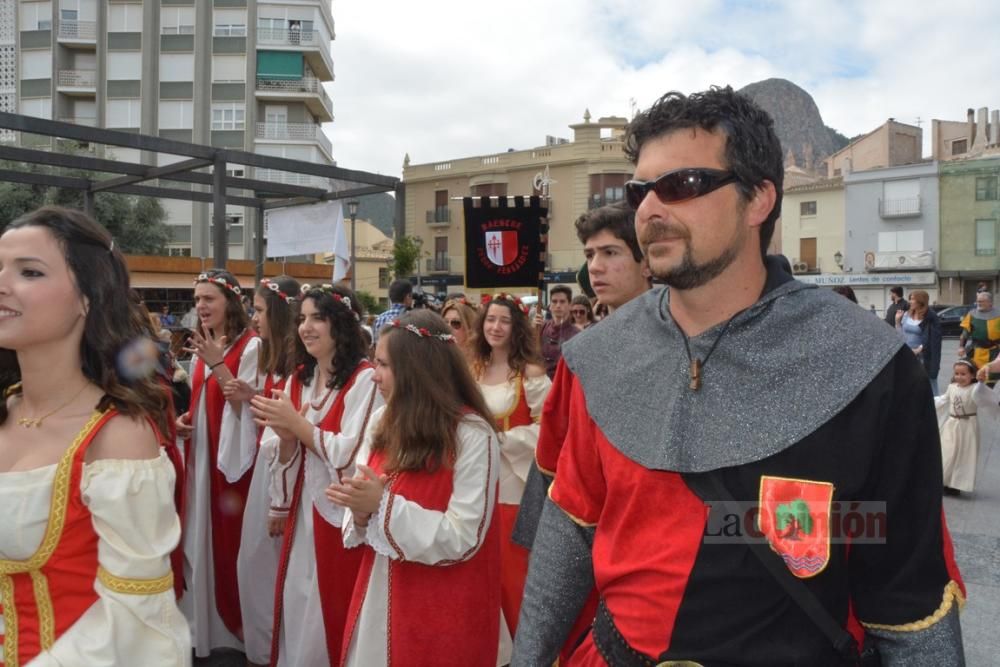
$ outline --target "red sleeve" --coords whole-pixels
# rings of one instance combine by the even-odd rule
[[[596,525],[604,505],[606,494],[606,484],[601,460],[597,447],[597,428],[588,413],[582,388],[574,376],[567,369],[561,392],[569,396],[568,409],[565,413],[568,426],[558,461],[558,475],[549,490],[550,499],[578,524],[589,526]]]
[[[536,463],[541,471],[550,477],[555,476],[558,461],[569,426],[569,418],[571,391],[574,377],[561,357],[557,364],[552,384],[543,407],[540,422],[540,432],[536,450]]]

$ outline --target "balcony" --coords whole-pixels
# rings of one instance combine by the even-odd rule
[[[927,250],[915,251],[876,252],[870,265],[866,256],[866,269],[874,272],[897,271],[930,271],[935,269],[934,252]]]
[[[919,196],[913,198],[891,199],[879,199],[879,210],[880,216],[884,219],[898,218],[917,217],[921,216],[921,199]]]
[[[330,189],[330,184],[329,179],[306,174],[301,174],[270,169],[256,169],[256,179],[272,182],[320,189],[326,191]]]
[[[450,224],[451,220],[451,210],[446,206],[439,206],[432,210],[426,211],[426,223],[431,226],[444,226]]]
[[[282,142],[294,141],[315,142],[319,144],[321,148],[332,161],[332,145],[329,139],[318,124],[306,123],[277,123],[257,122],[255,133],[257,139]]]
[[[324,37],[324,33],[318,30],[304,30],[265,28],[257,28],[257,46],[261,48],[300,51],[313,71],[320,79],[329,81],[334,79],[332,57],[330,51],[330,40]]]
[[[333,120],[332,101],[326,93],[320,80],[312,77],[305,77],[301,79],[278,79],[256,78],[256,90],[258,98],[269,101],[297,101],[305,103],[313,115],[319,118],[321,122],[329,122]]]
[[[59,70],[57,73],[57,79],[56,83],[58,92],[74,95],[92,96],[96,94],[97,78],[95,70]]]
[[[96,21],[63,20],[59,22],[57,37],[60,42],[66,42],[68,46],[91,47],[96,48],[97,26]]]
[[[427,273],[450,273],[451,267],[450,257],[442,256],[441,257],[427,258],[426,261],[425,269]]]

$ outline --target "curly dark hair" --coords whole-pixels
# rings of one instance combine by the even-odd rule
[[[784,160],[780,142],[775,132],[771,116],[748,97],[736,92],[729,86],[722,88],[714,86],[708,90],[687,96],[675,91],[666,93],[647,110],[638,114],[627,127],[624,142],[624,153],[633,164],[637,163],[641,149],[648,142],[681,129],[699,129],[709,132],[722,131],[726,139],[724,158],[728,168],[736,174],[738,188],[744,200],[749,201],[765,181],[772,182],[776,191],[776,199],[772,210],[760,228],[760,239],[762,259],[773,235],[775,222],[780,215],[783,190]]]
[[[470,345],[474,377],[480,378],[489,362],[493,350],[484,335],[484,326],[490,307],[495,305],[506,308],[510,313],[512,324],[511,340],[508,361],[511,378],[523,372],[528,364],[542,365],[537,337],[533,331],[527,314],[512,301],[502,298],[494,298],[484,304],[477,320],[475,332]]]
[[[632,253],[633,259],[637,262],[642,262],[643,256],[637,238],[635,228],[635,211],[625,202],[618,202],[590,210],[582,214],[574,223],[579,241],[584,245],[592,237],[607,229],[614,237],[623,241]]]
[[[297,334],[297,324],[299,313],[299,295],[300,285],[298,281],[286,275],[282,275],[267,280],[266,283],[275,284],[282,293],[297,300],[290,303],[278,293],[263,283],[257,287],[256,294],[265,300],[267,307],[266,317],[270,336],[268,340],[261,339],[259,367],[263,372],[287,377],[292,374],[305,351]]]
[[[119,375],[119,358],[123,351],[151,334],[149,320],[130,300],[129,272],[124,257],[118,249],[113,247],[111,235],[90,217],[80,211],[47,205],[25,215],[10,223],[3,232],[28,227],[40,227],[48,230],[60,245],[78,291],[88,304],[80,348],[83,375],[105,392],[96,409],[105,410],[113,407],[132,417],[147,417],[156,424],[162,437],[169,432],[167,417],[169,406],[168,395],[153,374],[132,378]],[[5,392],[20,380],[21,374],[15,350],[0,350],[0,388]],[[8,415],[6,402],[0,401],[0,424],[4,423]]]
[[[360,301],[350,289],[337,285],[323,285],[307,289],[301,296],[301,300],[311,299],[323,319],[330,323],[331,334],[334,338],[335,350],[332,362],[331,377],[327,384],[327,388],[340,389],[348,381],[358,364],[367,357],[368,348],[363,337],[360,321],[364,314]],[[305,353],[297,377],[306,387],[311,383],[317,363],[317,359]],[[334,294],[349,300],[350,308],[344,302],[335,298]]]

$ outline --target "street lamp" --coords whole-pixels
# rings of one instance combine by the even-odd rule
[[[844,258],[843,254],[838,250],[833,257],[836,265],[841,269],[843,269],[843,262]]]
[[[350,286],[352,291],[356,290],[356,220],[359,204],[358,200],[351,200],[347,202],[348,212],[351,223],[351,279]]]
[[[422,249],[423,240],[420,236],[413,239],[417,249],[417,281],[417,288],[422,290],[421,273]]]

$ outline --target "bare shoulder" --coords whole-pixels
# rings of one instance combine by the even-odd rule
[[[96,435],[87,453],[87,459],[91,461],[103,459],[151,459],[159,456],[159,444],[153,428],[147,420],[119,414],[109,420]]]
[[[544,367],[534,364],[528,364],[525,368],[524,375],[528,378],[536,378],[541,376],[546,375],[546,371]]]

